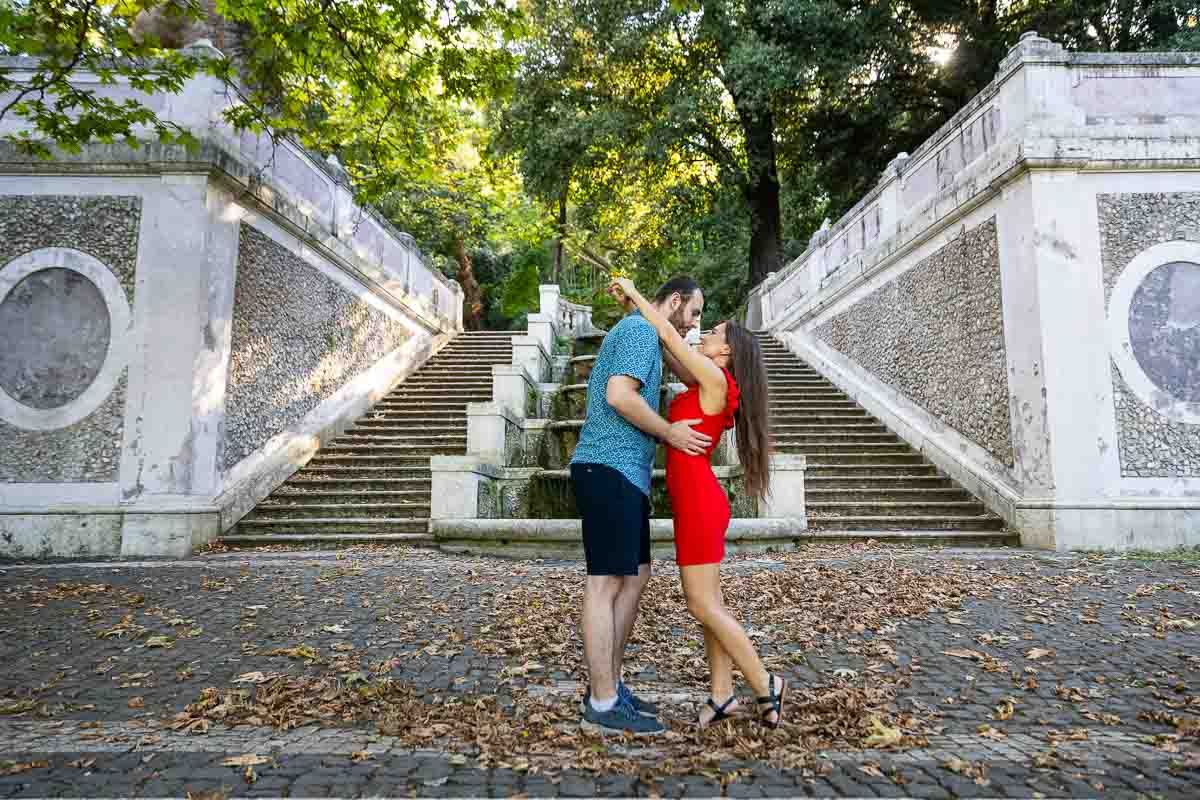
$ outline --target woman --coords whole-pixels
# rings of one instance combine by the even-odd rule
[[[699,420],[693,429],[711,436],[714,442],[704,454],[692,455],[669,447],[667,451],[667,486],[673,510],[677,562],[689,610],[704,629],[706,651],[711,673],[711,694],[698,720],[702,728],[728,717],[738,706],[732,684],[732,664],[736,664],[754,689],[760,722],[774,729],[781,721],[786,682],[765,669],[747,634],[723,604],[719,571],[730,514],[729,502],[712,470],[711,455],[725,429],[736,427],[737,448],[749,496],[765,498],[769,487],[769,447],[766,376],[759,345],[754,336],[736,322],[723,322],[702,338],[694,351],[660,312],[625,277],[614,280],[609,290],[622,306],[634,306],[655,328],[666,349],[670,365],[689,389],[674,399],[669,410],[669,421]]]

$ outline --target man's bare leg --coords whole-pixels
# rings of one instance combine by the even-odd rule
[[[638,614],[641,597],[651,576],[650,564],[640,564],[638,576],[624,576],[622,586],[615,600],[614,609],[614,638],[612,667],[615,684],[622,680],[622,667],[626,645],[630,636]]]
[[[583,607],[582,632],[585,654],[593,697],[600,701],[606,701],[616,696],[616,678],[613,670],[616,627],[615,622],[615,605],[625,579],[620,576],[599,576],[589,575],[586,580]]]

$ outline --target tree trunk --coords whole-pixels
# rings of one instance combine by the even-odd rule
[[[746,197],[751,213],[751,237],[749,259],[749,278],[751,287],[758,285],[768,274],[779,269],[781,257],[781,221],[780,188],[776,164],[773,117],[768,111],[755,114],[740,113],[748,157]]]
[[[559,199],[557,226],[557,235],[554,249],[551,280],[555,285],[560,283],[564,252],[564,241],[567,219],[567,212],[566,193],[565,190]]]
[[[456,238],[454,244],[455,257],[460,267],[458,280],[463,289],[463,313],[464,327],[468,330],[480,330],[482,323],[481,317],[483,308],[481,288],[474,274],[472,262],[465,248],[465,244],[461,238]]]

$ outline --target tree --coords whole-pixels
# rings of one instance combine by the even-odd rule
[[[237,129],[268,130],[324,154],[335,153],[342,159],[364,200],[376,198],[399,180],[419,177],[427,164],[441,155],[456,123],[453,100],[503,95],[513,66],[513,54],[502,44],[518,31],[519,15],[502,0],[204,0],[0,0],[0,47],[10,54],[36,56],[40,61],[28,72],[0,74],[0,91],[6,96],[0,118],[11,115],[27,123],[23,131],[9,138],[30,153],[49,156],[51,143],[72,150],[91,140],[137,142],[143,124],[158,138],[188,140],[187,134],[160,119],[137,97],[117,102],[70,84],[71,73],[81,69],[96,73],[105,84],[125,79],[141,92],[178,92],[187,79],[203,69],[222,78],[241,101],[228,107],[224,117]],[[159,38],[170,26],[136,24],[150,13],[173,18],[188,28],[188,40],[216,23],[236,31],[236,40],[223,58],[212,59],[197,51],[170,51],[163,46],[183,43]]]

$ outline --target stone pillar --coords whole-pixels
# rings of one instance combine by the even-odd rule
[[[467,407],[467,450],[468,454],[486,462],[501,466],[505,464],[507,428],[512,414],[502,405],[495,402],[469,403]]]
[[[496,475],[486,462],[474,456],[436,456],[431,456],[431,520],[456,519],[471,519],[479,517],[479,501],[480,487],[489,482]]]
[[[536,391],[535,385],[524,366],[511,366],[497,365],[492,368],[493,378],[493,403],[504,407],[517,417],[523,419],[532,411],[530,400],[531,393]]]
[[[559,285],[555,284],[539,285],[539,313],[543,315],[549,315],[556,318],[559,311],[561,289]]]
[[[787,454],[777,453],[772,456],[771,471],[771,494],[761,502],[759,516],[769,518],[785,518],[798,520],[800,530],[807,529],[807,524],[804,489],[806,462],[805,456],[797,454]]]
[[[557,319],[554,315],[541,313],[528,315],[528,335],[539,343],[547,355],[553,352],[555,339],[558,333]]]
[[[121,474],[121,504],[126,508],[120,552],[124,555],[182,555],[219,534],[219,514],[212,501],[220,490],[219,457],[237,249],[237,224],[222,224],[217,218],[224,206],[205,175],[162,176],[160,189],[147,195],[143,204],[138,253],[138,283],[134,327],[137,332],[130,365]]]
[[[550,350],[544,346],[540,338],[532,336],[514,336],[513,341],[513,365],[524,369],[532,377],[535,382],[543,382],[548,379],[551,367]]]

